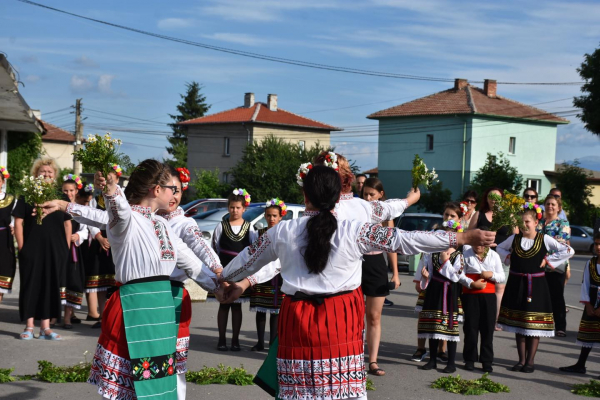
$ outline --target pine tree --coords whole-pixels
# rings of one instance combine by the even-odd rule
[[[177,167],[183,166],[187,166],[187,128],[177,125],[177,123],[204,116],[212,106],[206,103],[206,97],[200,92],[204,87],[194,81],[186,84],[186,95],[180,95],[182,100],[177,107],[178,115],[169,115],[175,122],[168,125],[172,128],[173,134],[167,138],[171,146],[166,148],[168,152],[173,158],[165,161]]]
[[[577,115],[585,124],[585,129],[597,135],[600,135],[600,113],[598,112],[600,105],[600,47],[591,54],[584,54],[585,60],[577,70],[580,76],[585,82],[581,88],[581,92],[585,94],[579,97],[575,97],[573,102],[574,106],[580,108],[581,112]]]

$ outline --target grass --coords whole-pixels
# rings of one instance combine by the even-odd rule
[[[456,377],[452,376],[442,377],[433,382],[431,386],[432,388],[439,389],[452,393],[466,395],[481,395],[487,393],[498,393],[503,392],[508,393],[511,391],[507,386],[494,382],[488,378],[489,373],[485,373],[481,378],[477,379],[468,380],[461,378],[459,374]]]

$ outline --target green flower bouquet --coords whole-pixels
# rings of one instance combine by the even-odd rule
[[[430,172],[428,169],[422,158],[416,153],[413,162],[413,167],[411,172],[412,180],[412,187],[416,190],[419,185],[423,185],[427,189],[429,189],[431,185],[438,181],[438,177],[434,167]]]
[[[58,191],[54,180],[46,179],[41,175],[37,177],[29,176],[24,177],[20,182],[22,190],[22,194],[26,203],[34,205],[36,207],[37,219],[37,224],[41,226],[43,213],[42,208],[36,205],[49,201],[54,200],[59,198]]]
[[[110,172],[115,172],[114,165],[118,164],[119,160],[118,154],[118,149],[123,142],[119,139],[113,139],[108,131],[104,136],[97,134],[89,135],[87,140],[84,145],[84,148],[78,150],[73,153],[76,160],[81,162],[84,170],[102,171],[103,176],[107,177]]]
[[[502,197],[494,193],[490,193],[488,197],[494,201],[494,204],[492,212],[492,224],[490,228],[491,231],[497,231],[506,225],[511,233],[517,227],[521,229],[524,228],[521,216],[525,200],[507,191],[504,191],[504,196]]]

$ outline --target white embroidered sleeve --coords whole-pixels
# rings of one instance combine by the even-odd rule
[[[453,282],[464,282],[466,277],[464,274],[464,259],[462,254],[458,254],[453,263],[449,260],[444,263],[438,272],[443,276]]]
[[[97,235],[97,234],[101,232],[101,230],[94,226],[88,225],[87,226],[89,231],[90,237],[91,239],[95,239]]]
[[[495,282],[504,282],[506,278],[506,275],[504,271],[500,257],[497,253],[491,252],[489,259],[491,264],[491,269],[493,272],[493,276],[491,280]]]
[[[501,261],[506,265],[510,265],[510,258],[508,258],[512,251],[512,245],[515,237],[514,233],[504,241],[496,246],[496,251],[500,257]]]
[[[194,253],[180,238],[173,234],[170,235],[177,249],[177,268],[184,270],[187,276],[192,279],[197,283],[205,290],[211,293],[215,292],[219,287],[217,276],[210,270],[202,265],[202,263]]]
[[[594,268],[598,268],[594,265],[592,267],[590,261],[588,261],[585,266],[584,268],[583,275],[583,280],[581,285],[580,302],[583,303],[589,303],[590,301],[589,293],[590,283],[590,274],[589,269],[593,267]]]
[[[79,238],[75,243],[75,245],[79,247],[79,246],[87,240],[89,236],[89,232],[87,226],[84,224],[80,224],[80,228],[79,229],[76,233],[78,234]]]
[[[371,218],[371,223],[379,223],[388,220],[392,220],[400,216],[408,206],[408,202],[404,199],[391,199],[386,201],[371,201],[370,204],[372,209]]]
[[[184,237],[182,238],[185,243],[204,264],[212,271],[222,268],[219,258],[215,252],[204,239],[196,223],[192,221],[184,230]]]
[[[117,187],[113,195],[103,194],[109,219],[108,226],[110,231],[113,236],[122,236],[126,234],[130,226],[132,210],[120,187]]]
[[[557,266],[565,262],[574,255],[574,250],[569,246],[565,244],[560,243],[548,235],[544,235],[544,241],[546,248],[551,255],[546,255],[545,259],[548,265],[553,269]]]
[[[389,228],[376,224],[365,223],[358,226],[358,230],[355,234],[359,252],[363,254],[373,251],[379,251],[409,255],[417,254],[422,252],[429,253],[434,253],[457,247],[457,238],[456,233],[440,231],[430,232],[413,231],[409,232],[400,230],[396,228]]]
[[[278,260],[268,264],[262,268],[254,274],[248,277],[252,287],[253,286],[262,283],[267,282],[274,278],[275,276],[281,272],[281,264]]]
[[[253,274],[266,265],[278,259],[276,252],[275,254],[274,244],[269,236],[274,235],[275,240],[277,236],[277,226],[262,234],[251,246],[247,247],[234,258],[224,269],[222,274],[224,281],[238,281]]]
[[[107,212],[99,209],[73,203],[69,203],[66,210],[66,213],[70,214],[76,221],[89,226],[96,228],[100,230],[105,229],[109,221],[109,217]]]

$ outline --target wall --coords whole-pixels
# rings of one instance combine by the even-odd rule
[[[60,169],[68,168],[71,169],[73,168],[73,156],[74,146],[72,143],[58,142],[51,142],[42,140],[42,146],[44,154],[47,156],[55,159]]]
[[[307,128],[285,127],[281,127],[270,125],[254,125],[252,130],[253,132],[253,139],[255,142],[259,142],[269,135],[275,136],[296,144],[301,140],[305,140],[305,148],[308,149],[314,146],[317,142],[322,146],[327,148],[330,144],[330,135],[328,131],[305,129]]]

